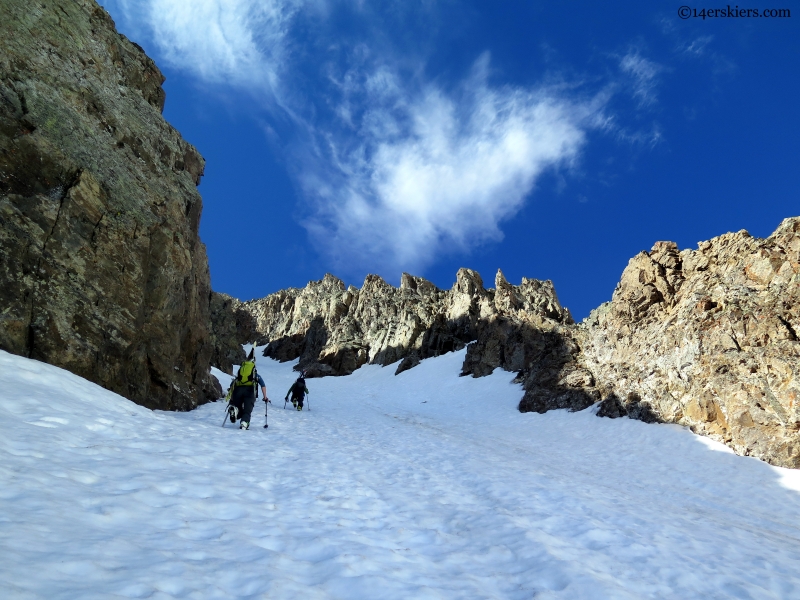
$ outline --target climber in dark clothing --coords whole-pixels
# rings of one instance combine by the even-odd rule
[[[254,351],[252,349],[246,361],[242,363],[229,391],[229,405],[228,410],[231,422],[240,419],[240,429],[249,429],[251,415],[258,393],[257,385],[261,387],[264,401],[268,401],[264,380],[255,369]]]
[[[298,411],[302,411],[304,402],[305,395],[310,393],[306,386],[305,381],[304,374],[300,374],[302,375],[294,382],[285,396],[286,401],[291,393],[291,400],[293,405]]]

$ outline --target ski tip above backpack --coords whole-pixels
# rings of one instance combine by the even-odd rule
[[[250,351],[249,355],[247,356],[247,360],[249,360],[250,361],[254,359],[255,355],[254,356],[254,351],[255,347],[253,346]]]

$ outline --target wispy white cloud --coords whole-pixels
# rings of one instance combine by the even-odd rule
[[[660,24],[662,33],[673,41],[674,45],[674,51],[679,54],[691,57],[700,57],[707,54],[708,47],[714,39],[714,35],[702,35],[695,37],[688,37],[684,27],[677,27],[674,19],[671,15],[670,17],[664,17],[660,20]]]
[[[701,56],[705,54],[709,45],[713,40],[713,36],[709,35],[703,35],[684,43],[679,49],[682,53],[697,56]]]
[[[662,66],[642,56],[638,50],[631,50],[620,59],[620,68],[622,72],[630,78],[634,96],[639,100],[640,106],[646,106],[652,104],[656,99],[656,89],[658,81],[658,77],[663,68]]]
[[[153,0],[150,4],[150,16],[155,38],[164,57],[172,63],[195,74],[204,80],[273,87],[276,77],[276,70],[281,61],[286,21],[291,12],[291,7],[280,1],[255,2],[251,0],[194,0],[190,2],[175,2],[171,0]]]
[[[345,149],[334,139],[327,148],[334,159],[302,174],[305,193],[314,200],[315,213],[308,226],[318,243],[344,265],[363,268],[377,263],[384,269],[421,271],[442,252],[469,250],[481,242],[502,239],[500,224],[518,212],[541,174],[550,167],[567,166],[576,159],[586,140],[587,129],[604,125],[602,97],[581,101],[570,100],[564,89],[528,89],[490,86],[487,79],[488,56],[480,59],[474,73],[458,91],[448,93],[432,84],[409,95],[385,69],[365,79],[365,103],[381,108],[365,110],[359,132],[360,143]]]
[[[189,72],[202,81],[230,85],[256,92],[272,94],[270,101],[274,101],[280,81],[281,71],[287,64],[288,34],[293,18],[303,5],[313,5],[311,1],[291,0],[111,0],[111,5],[116,5],[130,24],[137,28],[145,27],[162,60],[179,69]]]

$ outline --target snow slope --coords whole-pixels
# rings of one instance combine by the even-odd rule
[[[522,392],[504,371],[482,379],[458,378],[463,352],[431,359],[395,378],[393,367],[365,366],[350,377],[309,380],[311,411],[282,410],[283,396],[294,378],[291,366],[261,359],[259,367],[273,400],[269,429],[262,429],[264,404],[259,401],[250,432],[222,426],[224,404],[215,402],[190,413],[152,412],[55,367],[0,352],[0,595],[4,598],[403,598],[575,598],[800,598],[800,479],[797,473],[738,456],[679,427],[597,418],[589,413],[519,414],[515,408]]]

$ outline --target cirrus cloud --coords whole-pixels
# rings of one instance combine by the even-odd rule
[[[605,126],[603,94],[582,101],[570,100],[565,89],[553,88],[529,89],[508,86],[492,87],[488,82],[488,54],[477,61],[473,74],[456,92],[447,93],[431,83],[410,94],[386,71],[364,81],[362,123],[354,123],[351,106],[345,112],[359,142],[348,146],[339,138],[327,137],[326,154],[306,163],[306,170],[299,176],[315,210],[308,227],[318,244],[345,268],[363,269],[375,265],[394,273],[404,269],[420,273],[443,252],[467,251],[481,243],[502,239],[501,223],[519,211],[542,173],[551,168],[569,166],[577,159],[590,129]],[[375,92],[374,78],[382,81]]]

